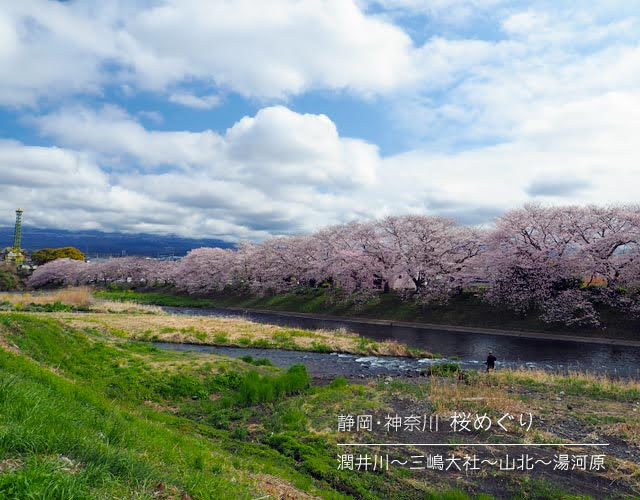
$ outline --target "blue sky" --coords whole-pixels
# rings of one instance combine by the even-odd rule
[[[35,226],[213,237],[233,241],[312,231],[324,225],[395,214],[422,213],[449,216],[468,224],[483,224],[509,208],[528,202],[552,203],[636,203],[640,174],[637,133],[640,122],[640,4],[618,1],[392,0],[293,0],[212,2],[201,0],[24,1],[0,3],[0,224],[10,224],[15,206],[25,206],[25,220]]]

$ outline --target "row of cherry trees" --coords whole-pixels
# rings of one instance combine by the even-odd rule
[[[495,220],[491,227],[469,227],[441,217],[410,215],[329,227],[307,236],[276,237],[257,244],[242,243],[234,250],[211,248],[196,248],[178,263],[131,257],[91,263],[60,259],[38,268],[30,279],[33,287],[127,281],[137,284],[172,284],[179,290],[193,294],[207,294],[221,291],[228,287],[259,293],[282,292],[298,288],[322,286],[341,289],[348,292],[400,290],[403,297],[425,303],[443,302],[468,287],[481,288],[483,297],[492,303],[525,314],[535,311],[544,321],[570,324],[598,324],[597,305],[602,304],[620,309],[629,314],[640,315],[640,208],[636,206],[574,206],[550,207],[528,205],[508,212]]]

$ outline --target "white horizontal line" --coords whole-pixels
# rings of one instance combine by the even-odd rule
[[[580,446],[592,447],[603,446],[609,446],[609,443],[338,443],[337,446],[420,446],[559,446],[571,446],[575,447]]]

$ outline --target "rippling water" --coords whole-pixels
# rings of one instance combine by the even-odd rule
[[[428,363],[456,360],[466,368],[483,368],[488,351],[492,350],[498,359],[497,367],[519,367],[540,368],[559,372],[580,371],[626,377],[640,378],[640,348],[634,347],[527,338],[465,332],[454,332],[442,330],[359,323],[347,321],[285,316],[269,313],[243,312],[224,309],[164,308],[169,312],[178,314],[216,316],[239,316],[252,321],[302,328],[328,330],[342,328],[376,340],[395,340],[413,347],[425,349],[443,356],[444,360],[409,360],[405,358],[363,357],[344,358],[344,364],[358,368],[357,373],[378,373],[418,370]],[[277,364],[274,352],[266,356],[260,356],[261,349],[244,349],[247,355],[256,350],[254,357],[267,357]],[[320,356],[326,360],[328,356],[348,356],[311,353],[304,353],[310,356]],[[338,360],[334,365],[340,367]],[[277,351],[287,353],[291,351]]]

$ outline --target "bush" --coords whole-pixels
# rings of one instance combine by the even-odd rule
[[[21,308],[29,311],[40,312],[71,312],[73,309],[71,305],[65,304],[59,301],[55,301],[54,303],[40,304],[35,303],[31,302],[28,306]]]
[[[274,366],[270,359],[266,358],[261,358],[263,359],[258,359],[253,361],[253,364],[257,366]]]
[[[461,368],[459,363],[452,363],[446,362],[433,365],[428,368],[426,372],[427,376],[439,376],[443,377],[452,376],[458,376],[461,372]]]
[[[160,389],[160,393],[165,397],[169,398],[180,397],[193,397],[201,399],[206,397],[208,394],[199,378],[187,374],[177,373],[168,377],[165,386]]]
[[[267,358],[259,359],[254,359],[251,355],[248,355],[238,358],[245,362],[257,366],[274,366],[272,362]]]
[[[224,344],[228,343],[228,337],[226,333],[224,332],[216,332],[214,335],[214,343],[219,344]]]
[[[347,386],[347,379],[344,377],[340,376],[338,377],[337,377],[331,382],[329,386],[332,388],[343,388]]]
[[[293,431],[303,432],[307,430],[308,421],[306,415],[300,409],[293,407],[289,408],[286,408],[274,413],[271,422],[271,428],[274,432]]]
[[[281,398],[286,395],[296,394],[307,388],[310,382],[310,378],[304,365],[293,365],[286,373],[275,377],[259,375],[256,371],[251,371],[245,375],[238,388],[236,395],[236,404],[239,406],[250,406],[261,403],[269,403]]]
[[[17,276],[9,272],[4,270],[0,270],[0,290],[16,290],[18,282]]]

